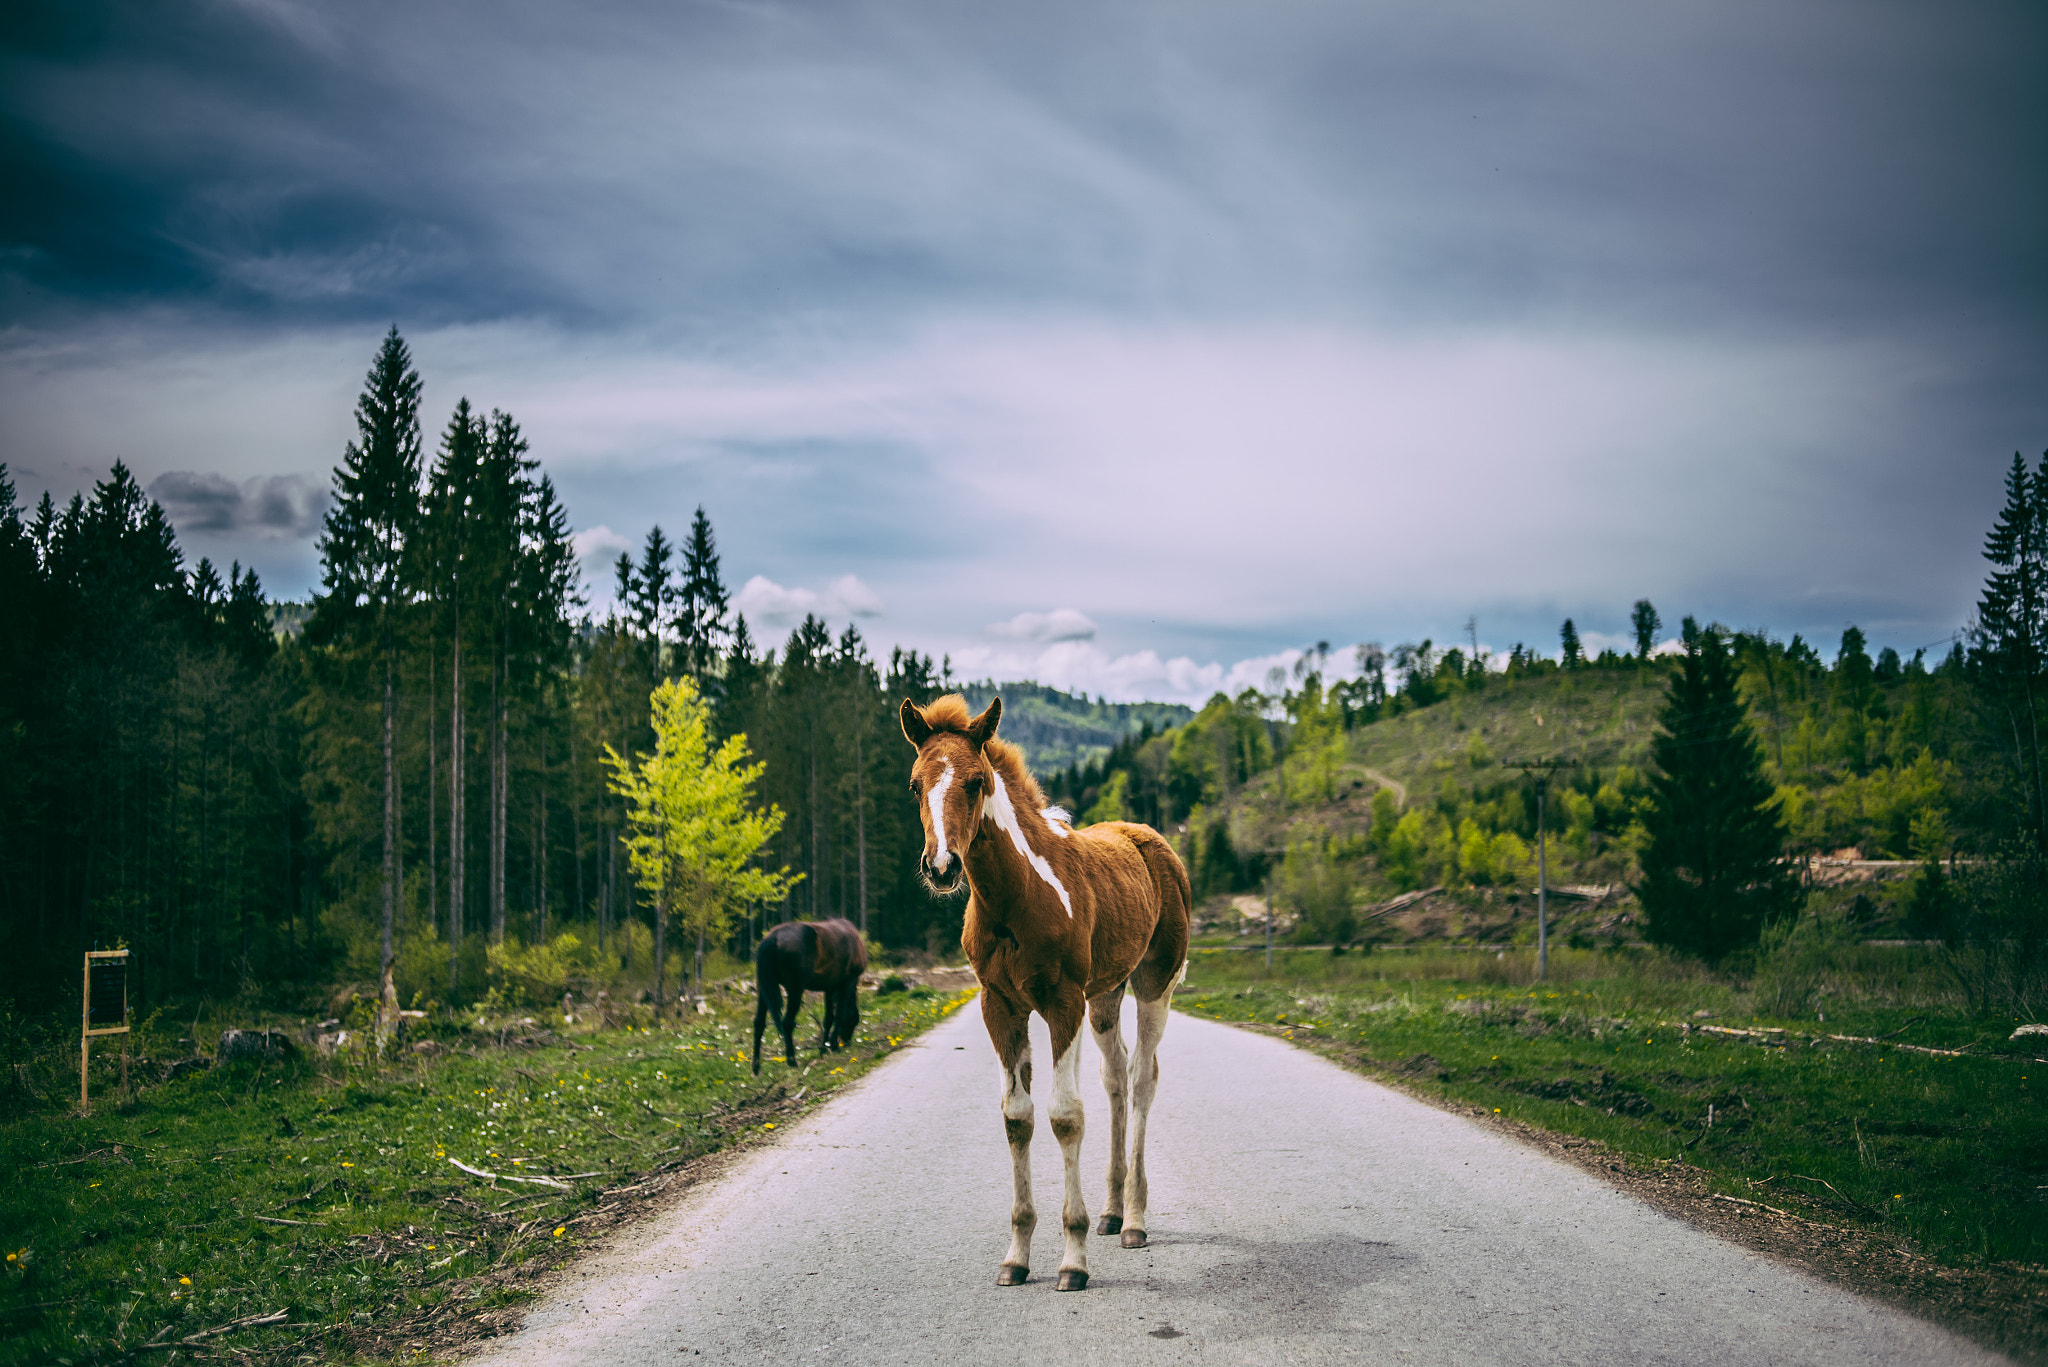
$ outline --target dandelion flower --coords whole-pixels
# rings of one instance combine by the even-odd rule
[[[349,1168],[355,1166],[352,1162],[347,1161],[343,1161],[340,1165],[345,1168]]]
[[[564,1236],[565,1232],[566,1226],[560,1226],[555,1228],[551,1236],[558,1239]]]
[[[181,1277],[179,1280],[179,1284],[183,1286],[188,1286],[192,1285],[191,1279],[188,1277]]]

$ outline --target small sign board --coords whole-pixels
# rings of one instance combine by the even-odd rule
[[[127,965],[124,959],[93,963],[88,970],[90,980],[88,998],[87,1024],[89,1028],[126,1025],[126,981]]]
[[[80,1067],[80,1107],[82,1113],[89,1107],[88,1084],[90,1041],[93,1036],[129,1033],[126,979],[130,950],[85,952],[84,963]],[[127,1052],[124,1040],[121,1058],[121,1080],[124,1092],[127,1085]]]
[[[126,980],[130,951],[89,951],[85,956],[85,987],[83,1033],[88,1036],[129,1032]]]

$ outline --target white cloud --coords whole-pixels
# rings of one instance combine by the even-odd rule
[[[1021,612],[1006,621],[990,624],[987,629],[989,634],[1000,639],[1044,643],[1093,639],[1097,632],[1096,624],[1080,611],[1068,607],[1045,612]]]
[[[608,568],[619,553],[631,551],[633,543],[629,539],[613,531],[608,525],[598,525],[576,533],[572,539],[573,552],[577,561],[584,566],[586,572],[594,575]]]
[[[800,587],[785,587],[757,573],[747,581],[733,599],[734,606],[752,621],[778,626],[791,626],[812,613],[832,622],[851,617],[877,617],[884,611],[881,598],[855,575],[845,574],[831,581],[823,592]]]

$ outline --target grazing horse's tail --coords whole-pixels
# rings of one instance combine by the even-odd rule
[[[761,1064],[761,1044],[765,1024],[772,1014],[779,1018],[781,1007],[781,992],[779,978],[773,963],[774,941],[772,936],[763,938],[756,951],[757,969],[757,1003],[753,1025],[753,1073],[758,1076]]]

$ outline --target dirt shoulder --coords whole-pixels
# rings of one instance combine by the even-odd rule
[[[1824,1223],[1772,1208],[1767,1194],[1746,1202],[1712,1192],[1709,1173],[1678,1161],[1647,1164],[1627,1158],[1600,1141],[1558,1134],[1475,1107],[1448,1101],[1409,1084],[1401,1075],[1345,1047],[1288,1035],[1286,1026],[1224,1021],[1313,1051],[1437,1109],[1460,1115],[1584,1170],[1669,1215],[1749,1249],[1797,1267],[1833,1285],[1876,1299],[2028,1363],[2048,1364],[2048,1267],[1996,1263],[1981,1267],[1953,1267],[1925,1257],[1911,1242],[1853,1226]]]

